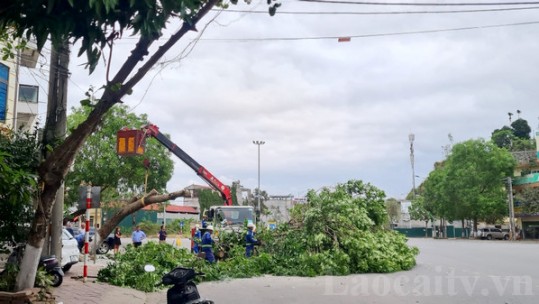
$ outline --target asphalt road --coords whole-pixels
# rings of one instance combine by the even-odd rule
[[[259,303],[263,304],[276,303],[378,303],[382,304],[407,303],[434,303],[439,304],[452,303],[499,303],[504,304],[539,303],[539,243],[500,241],[411,239],[410,244],[419,247],[421,252],[417,260],[417,266],[410,271],[387,274],[370,274],[335,277],[302,278],[294,277],[275,277],[269,276],[200,284],[199,289],[201,296],[219,303]],[[164,293],[148,295],[146,303],[164,303]]]

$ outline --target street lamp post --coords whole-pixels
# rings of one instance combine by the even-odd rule
[[[412,172],[412,177],[413,187],[412,191],[413,199],[417,198],[416,197],[415,177],[414,158],[414,150],[413,143],[415,139],[415,136],[412,132],[410,135],[409,133],[410,151],[410,157]]]
[[[254,144],[258,146],[258,188],[257,205],[257,209],[259,213],[261,211],[260,204],[260,197],[261,193],[260,186],[260,146],[264,144],[265,144],[265,142],[256,140],[257,141],[253,141],[253,145]]]

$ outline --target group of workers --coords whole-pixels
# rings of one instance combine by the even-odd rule
[[[194,254],[204,253],[205,259],[210,263],[215,263],[215,257],[213,253],[213,247],[214,241],[212,235],[214,229],[212,225],[207,225],[205,219],[202,222],[202,229],[206,229],[203,235],[199,225],[197,223],[192,235],[193,239],[193,245],[192,249]],[[251,257],[253,253],[255,244],[258,242],[255,236],[255,226],[252,222],[247,225],[248,230],[245,236],[246,247],[245,256],[247,257]]]

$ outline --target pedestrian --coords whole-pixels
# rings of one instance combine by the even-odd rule
[[[195,230],[193,236],[193,249],[192,247],[193,253],[198,254],[200,250],[199,246],[200,246],[202,236],[201,232],[199,228],[200,228],[199,224],[196,224],[195,226]]]
[[[162,225],[161,227],[158,235],[159,239],[159,243],[165,243],[166,241],[167,233],[165,227]]]
[[[133,231],[132,236],[132,241],[135,248],[139,247],[142,243],[142,239],[143,241],[146,237],[145,233],[141,230],[139,225],[137,225],[135,231]]]
[[[254,223],[250,222],[247,226],[248,230],[245,237],[246,243],[246,249],[245,256],[247,257],[251,257],[253,253],[254,249],[254,245],[259,241],[255,238],[255,234],[254,230],[255,226]]]
[[[66,220],[64,220],[64,225],[66,230],[74,237],[75,237],[75,234],[73,228],[72,230],[72,225],[70,221]]]
[[[215,258],[213,252],[213,248],[214,240],[213,240],[211,235],[213,231],[213,227],[212,225],[208,225],[206,229],[206,231],[202,237],[201,244],[202,250],[205,254],[205,258],[209,263],[213,263],[215,262]]]
[[[119,249],[121,245],[121,237],[122,235],[120,227],[116,227],[114,237],[114,253],[117,254],[119,253]]]

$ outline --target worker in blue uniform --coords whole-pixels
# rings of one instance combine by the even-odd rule
[[[215,262],[215,258],[213,252],[213,246],[214,240],[213,240],[211,235],[213,231],[213,227],[212,225],[208,225],[206,229],[206,231],[202,237],[201,244],[202,250],[205,254],[205,258],[209,263],[213,263]]]
[[[200,229],[200,227],[197,223],[195,226],[195,231],[193,237],[194,246],[193,247],[193,253],[198,254],[200,250],[200,242],[201,244],[202,235]]]
[[[251,257],[253,253],[254,249],[254,245],[258,242],[256,238],[255,239],[255,234],[254,230],[255,226],[254,223],[250,222],[247,226],[248,230],[245,237],[246,243],[246,249],[245,256],[247,257]]]
[[[207,228],[207,216],[205,215],[203,215],[203,218],[201,222],[202,226],[202,228]]]

